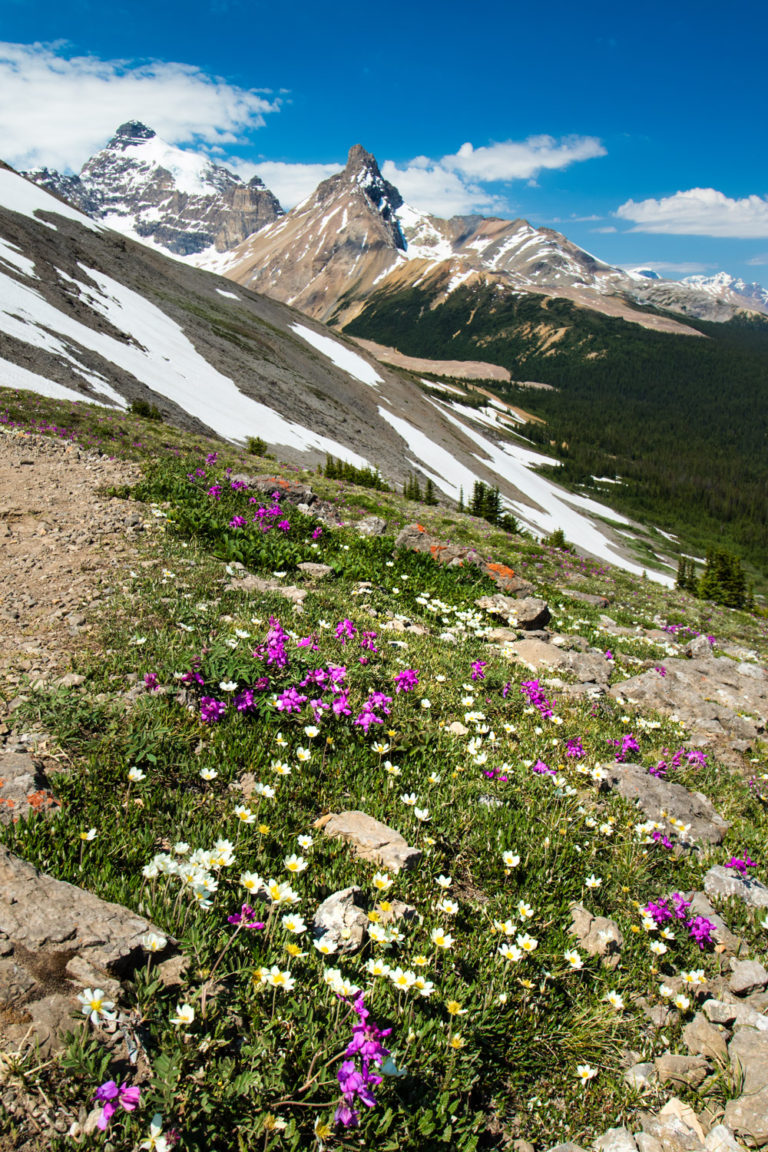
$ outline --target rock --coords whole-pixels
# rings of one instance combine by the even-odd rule
[[[657,1115],[642,1113],[641,1121],[644,1132],[658,1140],[664,1152],[704,1152],[704,1134],[692,1109],[673,1097]],[[642,1148],[638,1137],[638,1148]]]
[[[671,1083],[687,1087],[697,1087],[705,1080],[709,1070],[707,1061],[700,1056],[687,1056],[668,1053],[655,1060],[655,1067],[661,1083]]]
[[[624,1079],[628,1086],[641,1093],[650,1089],[657,1080],[656,1070],[653,1062],[640,1062],[633,1065],[624,1072]]]
[[[639,705],[645,710],[656,710],[667,715],[676,714],[692,729],[692,738],[700,744],[725,739],[753,741],[764,731],[768,709],[768,671],[757,665],[744,662],[738,663],[726,657],[710,657],[704,658],[674,658],[665,660],[666,676],[660,677],[653,668],[611,687],[610,694],[618,699]]]
[[[44,874],[0,845],[0,931],[4,956],[0,963],[0,1006],[32,1022],[37,1036],[47,1051],[58,1046],[58,1031],[72,1029],[71,1015],[80,1013],[74,991],[86,978],[106,990],[115,990],[118,980],[146,961],[140,940],[147,932],[161,933],[154,925],[122,906],[107,902],[86,891]],[[14,975],[9,966],[22,970]],[[23,1024],[21,1036],[28,1028]]]
[[[579,1145],[571,1141],[567,1141],[558,1144],[547,1149],[546,1152],[585,1152],[585,1150]]]
[[[43,770],[32,756],[26,753],[7,752],[0,755],[0,823],[10,823],[26,817],[32,812],[44,812],[51,814],[59,810],[60,805],[52,793],[48,778]]]
[[[296,505],[303,504],[310,506],[317,502],[317,494],[307,485],[278,476],[264,477],[253,477],[246,474],[237,474],[230,477],[230,481],[239,481],[267,496],[277,493],[281,502],[286,501]]]
[[[712,1060],[722,1066],[726,1065],[728,1061],[728,1051],[725,1037],[721,1031],[711,1023],[703,1013],[699,1012],[694,1017],[692,1021],[683,1028],[682,1039],[692,1056],[699,1055]]]
[[[590,956],[599,956],[606,967],[614,968],[618,965],[623,944],[623,936],[617,924],[608,918],[593,915],[582,904],[574,903],[569,906],[572,922],[569,931]]]
[[[512,1148],[513,1152],[535,1152],[535,1146],[528,1141],[523,1139],[515,1139],[512,1143]]]
[[[395,871],[413,867],[421,859],[421,851],[409,846],[401,834],[362,812],[353,810],[335,814],[331,813],[316,821],[315,827],[322,829],[325,835],[338,837],[351,844],[359,857]]]
[[[452,566],[472,566],[479,567],[483,565],[483,561],[475,549],[442,543],[428,532],[422,525],[415,523],[402,528],[395,540],[395,551],[406,550],[430,554],[437,562]]]
[[[331,566],[322,563],[308,562],[300,562],[296,567],[313,580],[321,580],[332,574],[333,570]]]
[[[252,574],[240,579],[234,579],[224,586],[224,591],[239,591],[247,593],[254,593],[275,592],[292,602],[300,612],[303,608],[303,602],[307,595],[307,589],[289,585],[285,585],[278,579],[260,577]]]
[[[644,1132],[640,1132],[635,1134],[634,1138],[639,1152],[665,1152],[659,1140],[649,1134]]]
[[[543,599],[531,597],[517,599],[501,594],[496,594],[492,596],[483,596],[475,601],[476,606],[494,615],[499,616],[513,626],[527,631],[542,628],[549,622],[551,615],[548,605]]]
[[[382,536],[386,533],[387,527],[387,522],[383,518],[372,515],[358,521],[355,527],[359,536],[364,537]]]
[[[729,988],[735,995],[744,996],[752,992],[764,989],[768,983],[768,972],[764,966],[755,960],[746,960],[732,962],[732,973],[729,983]]]
[[[468,734],[469,728],[459,721],[454,721],[446,727],[446,731],[454,735],[461,736]]]
[[[606,783],[625,798],[637,802],[647,817],[661,822],[666,816],[672,816],[690,826],[689,836],[695,840],[715,844],[721,843],[724,834],[730,826],[715,810],[707,798],[698,792],[690,792],[681,785],[650,775],[644,767],[630,763],[610,765],[607,769]]]
[[[740,1028],[751,1028],[761,1032],[768,1032],[768,1016],[762,1014],[746,1002],[738,1001],[727,1003],[715,999],[705,1000],[702,1010],[711,1022],[728,1026],[734,1025]]]
[[[727,1126],[750,1147],[763,1148],[768,1146],[768,1089],[763,1089],[753,1095],[727,1101],[723,1118]]]
[[[518,633],[516,629],[507,627],[498,627],[489,630],[486,636],[486,642],[504,645],[517,641],[518,637]]]
[[[538,640],[525,638],[509,646],[508,652],[517,659],[535,671],[545,668],[573,673],[581,683],[592,683],[605,686],[609,683],[611,668],[610,663],[601,656],[593,652],[563,651],[558,646]]]
[[[313,919],[313,937],[317,940],[327,937],[338,952],[347,953],[358,951],[364,943],[368,919],[364,904],[364,895],[360,887],[352,886],[331,895],[319,906]]]
[[[728,1047],[734,1078],[742,1077],[742,1095],[749,1096],[768,1089],[768,1034],[747,1028],[737,1030]]]
[[[717,1124],[708,1132],[705,1138],[705,1147],[708,1152],[743,1152],[743,1146],[738,1143],[730,1129],[722,1124]]]
[[[685,656],[690,659],[695,658],[708,658],[713,656],[712,646],[709,641],[708,637],[704,635],[699,635],[687,643],[684,649]]]
[[[68,673],[56,679],[54,682],[55,686],[66,688],[77,687],[81,685],[85,682],[85,676],[75,673]],[[85,622],[85,618],[83,616],[80,621]],[[67,617],[73,623],[72,617]]]
[[[578,590],[560,587],[559,592],[571,599],[579,601],[601,609],[607,608],[611,602],[609,598],[603,595],[588,593]]]
[[[729,897],[735,896],[741,899],[750,907],[763,908],[768,908],[768,888],[758,880],[751,877],[742,877],[733,871],[720,865],[714,865],[706,874],[704,880],[705,891],[710,895]]]
[[[630,1131],[624,1127],[616,1127],[608,1130],[593,1142],[593,1148],[601,1152],[637,1152],[637,1145]]]

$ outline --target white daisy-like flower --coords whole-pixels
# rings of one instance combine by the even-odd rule
[[[502,854],[502,859],[506,868],[511,869],[517,867],[520,862],[520,856],[516,853],[512,851],[504,851]]]
[[[577,1066],[576,1073],[577,1078],[585,1085],[598,1074],[598,1070],[587,1064],[581,1064]]]
[[[622,1010],[624,1007],[624,1001],[622,996],[615,990],[611,990],[606,994],[605,999],[615,1010]]]
[[[194,1010],[190,1004],[186,1003],[184,1004],[177,1004],[176,1009],[176,1014],[170,1018],[170,1022],[176,1026],[187,1026],[191,1025],[195,1018],[195,1014]]]
[[[574,949],[569,949],[564,954],[564,958],[573,970],[580,970],[583,966],[583,961],[578,951]]]
[[[127,776],[130,782],[139,782],[146,779],[146,775],[142,770],[134,766],[129,769]]]

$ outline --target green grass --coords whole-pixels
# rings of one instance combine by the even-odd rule
[[[218,445],[181,437],[182,459],[147,443],[156,426],[127,417],[145,475],[132,494],[157,529],[143,542],[146,565],[125,574],[100,622],[100,654],[78,659],[86,683],[75,689],[26,691],[23,722],[51,734],[73,766],[55,781],[64,808],[54,821],[34,818],[3,830],[4,842],[38,867],[143,913],[178,943],[188,962],[182,989],[164,989],[148,965],[126,986],[120,1008],[137,1014],[147,1065],[140,1108],[112,1121],[112,1147],[128,1150],[144,1138],[155,1111],[192,1152],[253,1148],[502,1149],[519,1136],[545,1147],[569,1138],[585,1144],[614,1123],[632,1123],[641,1102],[622,1080],[621,1053],[676,1051],[688,1012],[660,1034],[649,1029],[636,997],[658,1002],[660,981],[684,969],[716,973],[720,960],[679,933],[664,957],[654,960],[638,909],[650,900],[699,886],[708,866],[746,849],[759,862],[768,854],[766,809],[743,777],[710,758],[705,769],[682,768],[677,779],[706,793],[734,825],[724,847],[676,853],[641,842],[638,810],[599,787],[565,752],[568,739],[582,738],[587,770],[613,758],[612,740],[634,731],[644,765],[689,742],[683,726],[661,717],[649,725],[611,701],[555,704],[555,720],[545,720],[525,701],[519,685],[530,675],[485,643],[483,631],[497,622],[476,611],[475,600],[494,587],[474,570],[441,568],[422,555],[392,555],[393,537],[361,541],[351,527],[312,536],[317,521],[285,507],[290,531],[229,528],[234,514],[253,515],[248,493],[230,490],[224,470],[242,457]],[[613,681],[637,671],[636,660],[664,661],[667,643],[609,634],[596,609],[569,599],[559,590],[567,584],[609,594],[617,622],[654,628],[659,618],[767,650],[765,621],[716,608],[443,510],[283,469],[338,500],[348,518],[376,511],[395,525],[417,517],[438,533],[466,542],[532,578],[553,609],[554,627],[614,653]],[[386,952],[371,941],[356,955],[322,957],[307,934],[292,938],[268,904],[252,898],[238,880],[243,872],[292,881],[307,925],[325,896],[357,884],[373,917],[383,914],[373,866],[312,827],[320,815],[358,808],[396,828],[424,853],[417,869],[396,875],[386,895],[418,910]],[[403,1076],[386,1076],[357,1131],[333,1127],[338,1072],[351,1032],[350,1008],[322,980],[330,966],[360,987]],[[87,1103],[101,1079],[136,1076],[111,1061],[98,1028],[46,1074],[46,1092],[69,1104]],[[271,701],[316,668],[346,665],[351,716],[323,714],[316,737],[305,733],[313,714],[280,712]],[[570,968],[569,904],[575,900],[616,920],[625,938],[620,966],[614,973],[582,953],[583,968]],[[328,563],[333,574],[309,592],[301,615],[276,592],[252,596],[229,588],[234,560],[263,575],[283,570],[285,583],[304,581],[296,565],[304,558]],[[143,875],[157,853],[182,860],[229,840],[234,862],[207,862],[219,885],[206,910],[175,875]],[[423,998],[365,970],[373,957],[425,976],[435,989]],[[535,951],[514,964],[498,954],[508,918],[538,941]],[[354,722],[371,690],[391,696],[391,712],[366,735]],[[268,665],[262,650],[273,618],[289,632],[287,666]],[[253,824],[237,818],[238,781],[248,773],[276,791],[249,801]],[[758,921],[742,908],[724,906],[726,917],[756,951],[767,939]],[[252,713],[237,712],[225,684],[250,687],[268,675]],[[235,933],[226,917],[251,900],[267,928]],[[273,965],[291,972],[296,984],[290,993],[264,986],[253,973]],[[201,721],[203,695],[229,703],[220,723]],[[394,677],[405,668],[419,669],[417,690],[396,694]],[[125,692],[149,674],[161,687],[129,702]],[[387,628],[397,613],[427,628],[425,635]],[[188,1029],[170,1023],[180,1004],[196,1011]],[[300,851],[307,869],[291,878],[283,860]],[[450,931],[455,943],[442,951],[430,938],[438,926]],[[430,813],[425,822],[400,797],[412,792]],[[540,759],[558,771],[556,781],[531,770]],[[358,630],[345,642],[335,633],[345,618]],[[585,1087],[576,1078],[581,1063],[598,1073]],[[459,905],[453,915],[436,908],[446,894]],[[620,1012],[604,999],[610,990],[623,995]],[[483,680],[470,678],[476,660],[486,661]],[[462,738],[447,731],[457,719],[469,729]],[[519,865],[505,868],[504,851],[519,854]],[[766,771],[765,749],[757,752],[756,775]],[[104,433],[84,420],[77,435]],[[452,877],[447,894],[435,882],[441,874]],[[285,945],[294,941],[305,955],[291,958]],[[291,764],[290,775],[276,773],[275,760]],[[179,678],[199,671],[204,687]],[[455,999],[463,1012],[453,1018],[446,1006]],[[456,644],[436,638],[450,627]],[[146,778],[131,783],[131,766]],[[217,481],[220,500],[206,494]]]

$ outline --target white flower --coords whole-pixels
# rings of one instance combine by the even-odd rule
[[[423,710],[429,710],[431,707],[431,701],[427,698],[421,698],[420,705]]]
[[[414,814],[417,819],[422,822],[427,822],[430,820],[430,816],[428,808],[424,808],[414,807]]]
[[[417,977],[411,970],[403,970],[400,966],[388,972],[389,978],[395,987],[402,990],[408,990],[416,983]]]
[[[376,872],[373,877],[372,884],[379,892],[387,892],[394,882],[387,873],[380,872]]]
[[[206,781],[210,781],[218,777],[217,771],[211,768],[203,768],[199,774],[202,779]]]
[[[516,941],[518,946],[526,953],[532,953],[538,946],[538,941],[526,933],[518,936]]]
[[[223,681],[219,683],[220,690],[230,693],[236,691],[237,687],[237,682],[233,681]]]
[[[194,1021],[195,1015],[194,1010],[190,1004],[187,1003],[183,1004],[177,1004],[176,1011],[176,1015],[171,1017],[170,1022],[176,1026],[188,1026]]]
[[[401,795],[401,801],[407,806],[415,806],[417,802],[417,798],[415,793],[411,792],[412,793],[405,793]]]
[[[573,970],[580,970],[583,966],[583,961],[577,950],[572,949],[566,951],[564,954],[564,958],[570,965]]]
[[[284,991],[291,991],[295,984],[295,980],[291,975],[290,971],[283,971],[279,969],[277,965],[273,965],[268,971],[266,977],[266,981],[272,987],[281,989]]]
[[[691,1002],[689,998],[682,993],[679,993],[673,997],[673,1003],[681,1012],[685,1012],[690,1008]]]
[[[86,1017],[90,1018],[92,1024],[99,1024],[103,1018],[109,1020],[114,1019],[116,1014],[112,1011],[114,1007],[114,1002],[105,999],[105,992],[101,989],[86,988],[77,997],[81,1004],[81,1010]]]
[[[313,846],[314,842],[313,837],[308,834],[302,834],[297,837],[297,842],[302,849],[307,850]]]
[[[586,887],[592,889],[596,889],[600,887],[602,883],[602,879],[597,877],[593,874],[590,874],[585,880]]]
[[[617,1010],[620,1010],[624,1008],[624,1001],[621,995],[616,991],[612,990],[606,994],[605,999],[609,1004]]]
[[[139,782],[146,779],[146,773],[134,766],[128,770],[128,778],[130,782]]]
[[[300,934],[306,931],[306,924],[303,918],[298,915],[288,913],[281,918],[282,925],[290,932],[296,934]]]
[[[141,937],[141,944],[144,949],[149,952],[160,952],[165,948],[168,942],[167,938],[158,933],[150,932]]]
[[[249,807],[242,805],[236,805],[234,811],[234,815],[245,824],[251,824],[255,823],[256,817]]]
[[[455,901],[445,898],[444,898],[438,902],[436,906],[437,910],[449,915],[456,915],[459,909],[459,905]]]
[[[503,862],[506,868],[514,868],[518,866],[520,862],[520,856],[512,851],[504,851],[502,855]]]
[[[329,933],[326,934],[313,942],[313,946],[323,955],[333,955],[338,951],[338,947]]]
[[[522,900],[520,900],[517,906],[518,913],[522,919],[530,919],[533,915],[533,909],[529,904]]]
[[[297,874],[303,871],[307,868],[307,861],[302,857],[295,854],[291,854],[284,859],[284,865],[286,869],[293,874]]]
[[[448,876],[442,874],[435,878],[435,882],[437,885],[445,890],[449,889],[452,883],[452,878]]]
[[[434,928],[431,933],[431,939],[433,944],[437,947],[445,949],[450,949],[454,942],[454,938],[448,933],[439,928]]]
[[[582,1084],[584,1085],[598,1074],[598,1070],[593,1068],[587,1064],[578,1065],[576,1071],[577,1078],[581,1080]]]
[[[80,837],[81,841],[89,842],[95,839],[97,832],[96,827],[92,827],[84,832],[80,832]]]
[[[653,954],[657,956],[663,956],[667,951],[667,946],[660,941],[652,941],[650,945],[650,949]]]
[[[510,944],[505,942],[499,947],[499,954],[504,958],[512,962],[517,962],[523,957],[523,952],[520,947],[514,944]]]
[[[162,1134],[162,1114],[156,1113],[150,1123],[149,1136],[140,1143],[139,1148],[148,1152],[169,1152],[169,1145],[167,1139]]]
[[[257,874],[253,872],[243,872],[240,877],[240,883],[249,893],[254,893],[265,887],[263,879]]]
[[[366,962],[365,969],[368,974],[373,977],[386,976],[390,973],[390,966],[383,960],[375,958],[371,958]]]

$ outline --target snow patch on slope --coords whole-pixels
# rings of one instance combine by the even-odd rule
[[[64,218],[73,220],[92,231],[101,231],[100,227],[92,220],[51,195],[30,181],[25,180],[16,173],[7,169],[0,169],[0,206],[30,218],[55,230],[56,226],[52,222],[39,220],[36,215],[37,212],[54,213]]]
[[[328,358],[338,367],[362,383],[371,386],[376,387],[384,381],[372,366],[361,356],[334,340],[300,324],[296,323],[291,325],[291,330]]]

